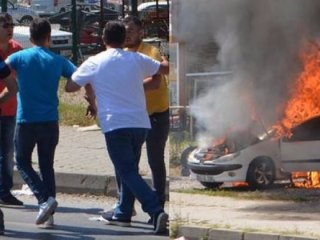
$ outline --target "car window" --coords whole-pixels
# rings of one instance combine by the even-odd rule
[[[320,118],[318,117],[309,120],[293,128],[291,137],[287,137],[283,138],[283,142],[305,141],[320,140]]]

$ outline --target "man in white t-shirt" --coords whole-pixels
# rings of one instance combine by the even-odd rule
[[[139,199],[143,210],[153,217],[154,221],[154,233],[164,233],[167,229],[168,216],[164,211],[160,204],[159,199],[155,191],[151,189],[148,185],[138,173],[138,164],[141,152],[141,148],[146,138],[148,131],[151,127],[146,107],[143,83],[144,78],[158,74],[167,74],[169,70],[168,61],[161,62],[154,60],[142,54],[122,50],[125,39],[125,28],[122,22],[116,21],[109,21],[104,28],[103,39],[106,46],[106,50],[86,60],[77,70],[72,76],[72,81],[69,81],[66,86],[66,91],[71,92],[76,91],[87,84],[91,84],[95,94],[98,110],[98,115],[101,127],[105,137],[108,152],[117,173],[121,179],[122,186],[119,205],[112,214],[103,216],[106,223],[123,226],[131,226],[131,216],[135,198]],[[94,96],[89,96],[91,104],[94,105]]]

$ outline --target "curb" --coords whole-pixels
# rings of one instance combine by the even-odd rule
[[[178,229],[178,236],[183,236],[187,240],[196,240],[200,239],[213,240],[258,240],[256,239],[263,240],[320,240],[319,238],[308,237],[289,235],[274,234],[270,234],[259,232],[248,232],[235,230],[223,229],[218,229],[203,227],[180,226]]]
[[[115,176],[112,175],[108,176],[84,174],[66,173],[56,172],[55,174],[56,184],[56,188],[57,192],[66,193],[88,193],[98,195],[104,195],[112,197],[117,197],[117,186]],[[13,180],[15,188],[21,188],[23,184],[25,184],[18,171],[14,169],[13,176]],[[142,177],[151,187],[152,185],[152,179],[149,177]],[[166,195],[167,201],[169,198],[169,182],[167,179]]]

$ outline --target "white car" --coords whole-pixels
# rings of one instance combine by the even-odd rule
[[[50,49],[55,52],[70,58],[71,55],[72,43],[72,33],[64,31],[59,30],[52,28],[51,33],[51,42]],[[30,30],[28,26],[16,26],[14,29],[13,39],[19,42],[23,47],[25,49],[33,46],[29,39],[30,39]]]
[[[189,155],[187,161],[187,165],[193,175],[205,186],[209,188],[215,188],[227,182],[247,182],[252,189],[260,189],[268,187],[276,180],[288,178],[292,172],[320,171],[320,117],[316,117],[308,120],[292,129],[292,137],[275,138],[275,130],[271,130],[259,136],[255,136],[248,132],[240,132],[229,135],[223,143],[210,148],[203,149],[195,148]]]
[[[7,11],[12,17],[15,23],[18,23],[22,25],[29,25],[34,18],[39,17],[39,16],[36,11],[34,11],[31,7],[13,4],[12,2],[8,1],[7,4]],[[1,12],[1,8],[0,6],[0,10]]]
[[[137,8],[139,15],[140,18],[145,21],[148,20],[150,21],[151,20],[157,19],[157,9],[156,2],[154,1],[150,2],[141,3]],[[168,2],[166,1],[159,1],[158,4],[158,16],[160,19],[164,18],[168,18],[169,9]],[[171,3],[171,1],[169,1],[169,6]]]

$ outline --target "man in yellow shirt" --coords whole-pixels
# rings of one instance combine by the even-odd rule
[[[162,75],[157,75],[157,76],[148,78],[144,80],[144,84],[147,108],[151,124],[151,129],[146,140],[146,144],[148,161],[152,174],[153,186],[157,193],[162,207],[164,207],[166,198],[165,194],[166,190],[166,171],[164,155],[166,142],[168,137],[170,123],[169,122],[169,95],[168,82],[166,76]],[[122,20],[126,28],[126,37],[125,46],[127,51],[140,52],[156,60],[161,61],[163,58],[160,53],[159,49],[142,41],[144,33],[142,22],[137,17],[129,16]],[[121,191],[120,181],[117,176],[118,189]],[[152,223],[152,219],[150,219],[148,223]]]

